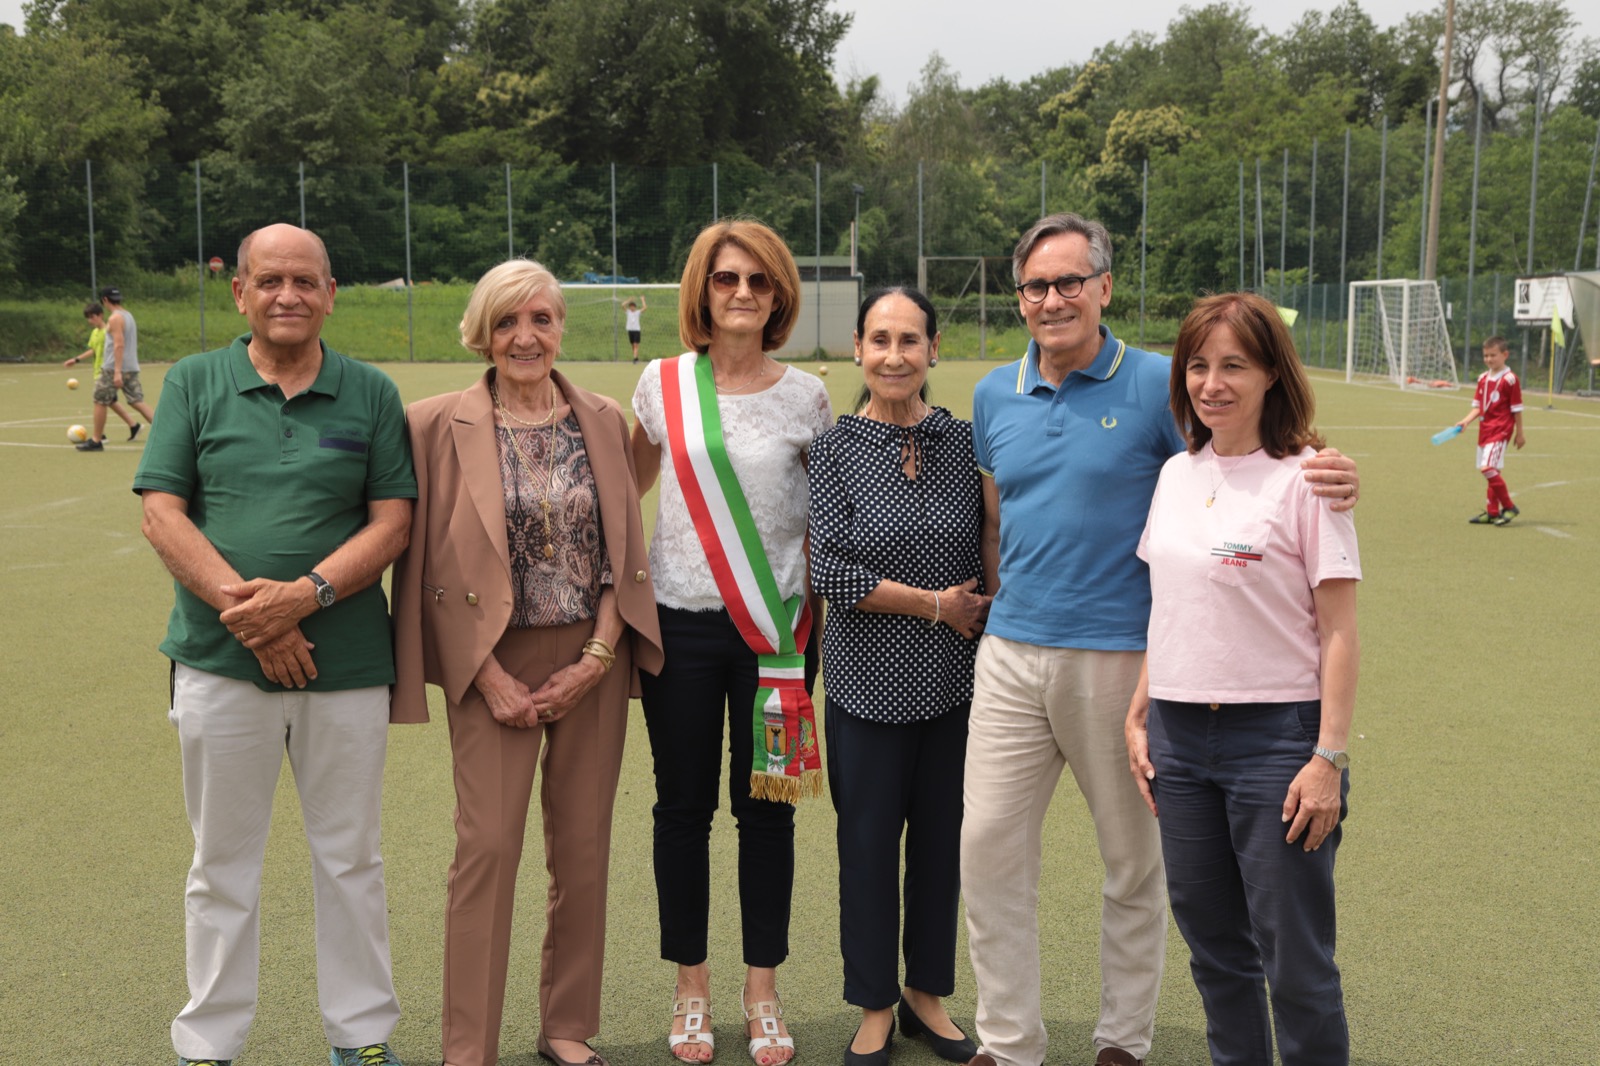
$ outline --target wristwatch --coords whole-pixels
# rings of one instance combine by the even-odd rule
[[[1336,751],[1316,745],[1314,749],[1314,754],[1328,760],[1338,770],[1343,771],[1349,767],[1350,763],[1348,752],[1341,750]]]
[[[306,575],[314,585],[316,602],[320,608],[327,608],[334,604],[336,597],[336,590],[331,584],[313,570]]]

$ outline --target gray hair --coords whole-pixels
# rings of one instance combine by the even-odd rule
[[[1050,237],[1062,234],[1079,234],[1088,241],[1091,272],[1108,273],[1112,265],[1112,246],[1109,232],[1103,224],[1069,212],[1061,212],[1041,218],[1022,235],[1014,249],[1012,260],[1014,279],[1017,284],[1023,283],[1022,275],[1026,262],[1038,244]]]

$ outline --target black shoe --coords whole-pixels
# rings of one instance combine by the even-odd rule
[[[1495,526],[1504,526],[1509,525],[1512,519],[1512,515],[1503,511],[1502,513],[1493,517],[1490,523]]]
[[[1501,513],[1501,517],[1507,522],[1519,516],[1521,510],[1513,506],[1511,507],[1502,509]]]
[[[909,1038],[923,1038],[936,1055],[950,1062],[967,1063],[977,1055],[977,1046],[966,1033],[959,1039],[946,1038],[934,1032],[922,1022],[903,995],[898,1005],[900,1031]]]
[[[1493,524],[1498,520],[1499,515],[1491,515],[1486,511],[1474,517],[1468,519],[1469,524]]]
[[[88,452],[104,450],[104,445],[102,441],[94,439],[89,439],[75,445],[76,449],[80,451]]]
[[[889,1061],[889,1054],[893,1039],[893,1031],[892,1026],[883,1046],[875,1051],[864,1053],[857,1053],[847,1046],[844,1052],[843,1060],[844,1066],[886,1066]]]
[[[128,440],[130,442],[134,441],[138,436],[142,427],[142,423],[135,422],[130,428]]]

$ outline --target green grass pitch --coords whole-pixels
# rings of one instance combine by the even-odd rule
[[[1341,954],[1356,1063],[1599,1062],[1600,930],[1600,760],[1593,675],[1600,536],[1600,406],[1529,395],[1526,450],[1511,454],[1506,473],[1524,515],[1507,529],[1468,526],[1483,497],[1468,438],[1433,448],[1427,437],[1467,411],[1467,394],[1419,394],[1316,375],[1321,424],[1332,442],[1359,460],[1364,485],[1358,519],[1366,578],[1360,596],[1364,662],[1354,729],[1351,808],[1339,864]],[[156,650],[172,597],[169,579],[139,532],[139,503],[128,487],[139,453],[114,420],[105,454],[77,454],[64,439],[68,424],[89,422],[88,388],[68,393],[61,367],[0,365],[0,428],[4,698],[0,726],[0,1062],[171,1062],[167,1025],[184,1000],[182,886],[192,850],[182,804],[176,735],[165,719],[167,665]],[[453,845],[448,742],[441,712],[432,725],[393,729],[386,783],[385,848],[395,970],[404,1012],[394,1045],[414,1065],[438,1061],[443,884]],[[636,717],[617,803],[602,1032],[594,1044],[618,1066],[671,1066],[665,1046],[673,973],[658,957],[650,851],[651,776],[643,724]],[[260,1011],[241,1063],[269,1066],[327,1061],[316,1008],[309,876],[295,793],[283,775],[265,875]],[[1051,1064],[1086,1064],[1097,1002],[1098,862],[1082,800],[1064,782],[1047,824],[1041,931]],[[791,957],[779,980],[802,1063],[836,1063],[859,1017],[841,998],[833,812],[825,799],[801,806]],[[508,1066],[533,1066],[544,872],[537,828],[528,837],[502,1049]],[[737,1006],[740,973],[731,830],[724,811],[715,828],[712,968],[719,1063],[746,1062]],[[1206,1063],[1202,1018],[1178,934],[1172,931],[1152,1065]],[[408,401],[466,386],[478,372],[472,364],[386,364]],[[933,398],[964,417],[982,365],[950,359],[932,373]],[[565,364],[574,380],[627,402],[638,371],[631,364]],[[834,363],[826,380],[837,409],[845,409],[860,380],[849,363]],[[975,994],[963,948],[951,1013],[970,1024]],[[898,1043],[897,1063],[938,1062],[922,1045]],[[144,372],[150,398],[159,397],[163,366]]]

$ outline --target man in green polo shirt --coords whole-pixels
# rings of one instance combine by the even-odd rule
[[[334,1066],[398,1064],[387,1043],[400,1015],[391,972],[379,831],[389,692],[394,672],[381,574],[406,546],[416,486],[398,390],[386,374],[328,349],[319,338],[336,292],[325,248],[314,233],[276,224],[250,234],[240,246],[233,295],[251,330],[227,348],[182,359],[165,377],[160,409],[133,483],[143,502],[143,531],[175,579],[176,601],[161,649],[173,662],[171,719],[179,731],[186,803],[196,846],[186,892],[189,1001],[171,1025],[180,1064],[226,1064],[242,1049],[255,1012],[259,950],[259,891],[271,806],[285,750],[296,778],[313,863],[320,1004]]]

